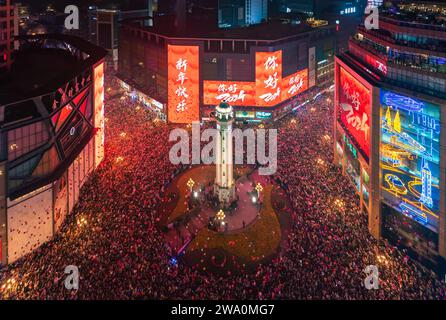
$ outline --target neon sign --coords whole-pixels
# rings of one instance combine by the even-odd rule
[[[393,204],[399,212],[438,233],[438,221],[440,194],[439,186],[440,180],[440,123],[440,106],[389,91],[382,90],[380,95],[381,105],[381,168],[383,177],[382,186],[388,193],[383,193],[384,199]]]

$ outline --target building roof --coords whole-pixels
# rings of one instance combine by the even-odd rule
[[[208,25],[204,27],[202,23],[196,22],[193,20],[189,20],[184,27],[178,27],[170,16],[156,17],[153,26],[147,26],[141,27],[141,21],[150,19],[150,17],[141,17],[122,20],[122,24],[135,27],[139,27],[152,33],[164,36],[168,38],[209,39],[251,40],[263,40],[268,41],[281,39],[312,31],[318,29],[311,26],[304,21],[299,24],[295,24],[289,23],[284,20],[274,20],[244,27],[223,29]],[[318,28],[326,28],[330,26],[322,26]]]
[[[419,28],[425,26],[426,29],[433,26],[443,28],[446,30],[446,17],[444,14],[445,11],[431,12],[427,11],[414,7],[414,10],[402,10],[394,8],[386,9],[381,10],[380,17],[381,17],[393,20],[396,24],[407,23],[415,25]],[[446,3],[444,3],[444,7],[446,8]]]
[[[16,54],[16,58],[10,71],[0,76],[0,105],[4,105],[27,99],[45,94],[51,93],[96,63],[103,59],[106,55],[107,51],[79,38],[65,35],[38,35],[18,37],[23,42],[20,49]]]

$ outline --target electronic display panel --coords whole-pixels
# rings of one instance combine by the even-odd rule
[[[374,57],[369,54],[366,54],[365,57],[366,62],[373,66],[376,69],[374,70],[379,70],[382,74],[387,75],[388,71],[388,68],[385,61]]]
[[[439,191],[440,171],[439,167],[440,159],[440,106],[389,91],[382,90],[380,94],[381,110],[381,142],[380,146],[382,178],[382,186],[385,191],[383,195],[387,203],[403,214],[434,231],[438,233]]]
[[[221,102],[225,101],[234,106],[249,107],[273,107],[307,90],[309,86],[308,72],[308,68],[299,71],[287,77],[282,78],[282,50],[274,52],[256,52],[256,66],[255,70],[256,82],[236,81],[215,81],[213,80],[203,81],[203,103],[206,105],[217,105]]]
[[[199,121],[199,46],[186,46],[168,45],[168,118],[169,122],[187,124],[195,121]]]
[[[256,92],[255,83],[250,82],[246,82],[216,81],[203,81],[204,91],[204,105],[217,105],[224,101],[229,103],[233,106],[254,106],[256,103]]]
[[[308,89],[308,69],[304,69],[284,78],[282,84],[282,101],[292,98]]]
[[[256,106],[270,107],[276,105],[282,101],[282,97],[281,93],[282,87],[282,50],[272,52],[256,52]]]
[[[371,102],[371,91],[344,68],[340,67],[340,71],[338,85],[338,117],[341,123],[349,133],[354,143],[368,159],[370,152],[370,134]]]
[[[97,167],[104,158],[105,134],[105,125],[104,96],[104,62],[94,68],[94,125],[98,130],[95,136],[95,167]]]

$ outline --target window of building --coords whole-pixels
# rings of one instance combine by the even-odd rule
[[[48,128],[44,122],[37,122],[32,124],[8,131],[8,159],[11,160],[15,159],[33,150],[47,142],[49,137]]]

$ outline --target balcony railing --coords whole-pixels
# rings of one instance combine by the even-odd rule
[[[367,51],[368,51],[374,55],[384,60],[386,60],[388,59],[388,55],[383,53],[378,50],[372,45],[369,44],[354,37],[351,37],[351,41],[355,44]]]
[[[367,30],[362,26],[357,29],[365,34],[363,35],[369,35],[373,37],[377,38],[386,42],[385,46],[390,45],[396,45],[401,47],[405,47],[417,49],[425,51],[429,51],[443,54],[440,56],[445,56],[446,48],[446,42],[442,43],[434,44],[418,44],[413,42],[407,41],[397,40],[391,37],[384,35],[378,31],[374,30]]]
[[[384,16],[381,13],[380,17],[380,21],[389,23],[403,27],[414,28],[421,29],[438,31],[442,32],[446,32],[446,25],[430,24],[423,23],[415,21],[403,21],[388,17]]]
[[[374,47],[364,42],[359,40],[354,37],[351,38],[352,43],[356,45],[378,57],[388,62],[388,63],[409,68],[421,70],[427,72],[443,74],[446,74],[446,68],[441,65],[437,65],[431,64],[427,61],[417,61],[414,59],[404,58],[404,56],[399,57],[397,56],[390,56],[383,54]]]

